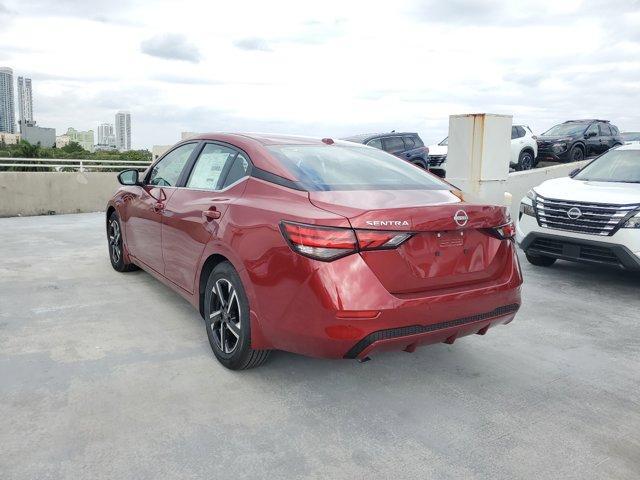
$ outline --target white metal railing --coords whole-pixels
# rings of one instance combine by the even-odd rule
[[[84,159],[67,159],[39,158],[12,158],[0,157],[0,171],[6,171],[13,167],[19,167],[20,171],[37,171],[38,168],[48,168],[54,171],[78,171],[82,172],[89,171],[118,171],[128,169],[132,169],[145,170],[151,163],[150,161],[134,160],[106,159],[102,160]]]

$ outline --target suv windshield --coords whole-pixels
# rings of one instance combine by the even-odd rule
[[[640,183],[640,150],[616,150],[610,150],[582,169],[574,178],[578,180],[591,181],[616,182],[633,183]]]
[[[401,159],[374,148],[336,145],[327,146],[307,145],[281,145],[268,148],[297,179],[299,183],[308,191],[342,190],[406,190],[437,189],[450,190],[449,185],[423,170]]]
[[[583,123],[564,123],[553,127],[541,135],[546,136],[570,136],[579,134],[583,132],[589,124]]]
[[[626,141],[640,141],[640,132],[627,132],[621,134],[622,138]]]
[[[448,146],[448,137],[446,137],[437,145],[444,146]]]

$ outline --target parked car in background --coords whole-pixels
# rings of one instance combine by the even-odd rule
[[[448,149],[448,137],[445,137],[439,144],[429,145],[428,167],[431,172],[443,178],[446,176],[446,161]]]
[[[391,133],[365,134],[352,136],[342,139],[347,141],[364,144],[382,150],[405,160],[426,170],[428,158],[429,150],[424,144],[422,140],[417,133],[409,132]]]
[[[513,125],[511,131],[511,154],[509,160],[509,167],[518,170],[528,170],[535,167],[538,148],[536,138],[530,128],[525,125]],[[448,150],[448,136],[439,143],[434,145],[429,145],[429,170],[442,178],[446,177],[446,162]]]
[[[120,187],[108,204],[105,221],[112,267],[119,273],[141,267],[188,300],[200,312],[213,353],[229,369],[246,369],[263,364],[272,349],[328,358],[366,359],[373,352],[391,349],[413,351],[417,346],[441,342],[452,343],[463,335],[484,334],[494,326],[511,322],[520,306],[522,278],[513,241],[514,226],[505,207],[466,202],[451,185],[383,151],[348,142],[281,135],[205,134],[178,143],[141,175],[136,169],[119,173]]]
[[[571,120],[555,126],[544,133],[537,138],[539,159],[564,162],[579,161],[590,156],[602,154],[611,148],[623,144],[624,141],[619,132],[618,128],[607,120],[589,119],[585,120]]]
[[[622,132],[621,135],[623,139],[626,144],[640,144],[640,132]]]
[[[511,154],[510,167],[516,170],[529,170],[535,167],[537,163],[537,155],[538,149],[536,137],[528,126],[524,125],[513,125],[511,133]]]
[[[531,190],[521,202],[516,238],[517,242],[524,251],[529,262],[538,266],[550,266],[558,259],[588,263],[599,266],[607,265],[640,271],[640,144],[620,146],[607,152],[568,177],[549,180]]]

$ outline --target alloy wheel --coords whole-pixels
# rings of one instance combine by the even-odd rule
[[[231,282],[224,278],[221,278],[216,281],[212,290],[211,302],[209,310],[209,316],[210,326],[216,346],[226,355],[232,354],[236,349],[240,342],[241,326],[241,311],[237,293]]]
[[[120,226],[117,220],[115,218],[109,222],[109,230],[108,234],[110,251],[112,260],[114,264],[118,264],[120,262],[122,255],[122,247]]]
[[[573,160],[575,161],[579,161],[583,159],[583,154],[581,149],[577,148],[576,148],[573,155]]]
[[[527,153],[525,153],[522,158],[521,163],[521,169],[524,170],[530,170],[533,166],[533,160],[531,155]]]

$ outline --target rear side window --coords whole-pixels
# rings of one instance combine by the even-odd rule
[[[236,157],[231,166],[222,186],[223,189],[229,186],[238,181],[244,177],[248,175],[250,163],[246,157],[240,152]]]
[[[600,126],[600,131],[602,136],[611,136],[611,129],[610,129],[608,124],[604,124],[602,123],[598,126]]]
[[[612,134],[616,136],[620,134],[620,133],[617,127],[614,125],[609,124],[610,128],[611,128]]]
[[[382,144],[382,140],[379,138],[375,138],[367,142],[367,146],[373,147],[381,150],[383,149]]]
[[[413,140],[416,148],[425,146],[424,145],[424,144],[420,137],[416,135],[411,137]]]
[[[401,137],[388,137],[383,139],[384,150],[391,153],[395,153],[403,151],[405,147],[404,143]]]
[[[408,190],[435,189],[450,190],[449,185],[423,170],[414,166],[407,162],[396,157],[375,149],[337,145],[326,146],[308,145],[283,145],[270,147],[270,151],[297,180],[298,185],[308,191],[347,190]]]
[[[408,136],[404,137],[403,138],[404,142],[407,149],[412,149],[416,147],[415,143],[412,137]]]
[[[521,126],[512,126],[511,139],[515,139],[519,138],[524,137],[526,132],[525,131]]]
[[[223,169],[227,163],[233,160],[237,154],[236,150],[220,145],[208,143],[204,148],[200,154],[192,171],[186,186],[190,188],[208,190],[218,190],[220,179]]]
[[[148,179],[148,184],[167,187],[176,186],[182,172],[197,143],[189,143],[176,148],[163,157],[153,168]]]
[[[587,130],[586,130],[585,134],[589,135],[590,134],[593,132],[597,135],[599,135],[599,131],[598,126],[597,124],[591,124]]]

